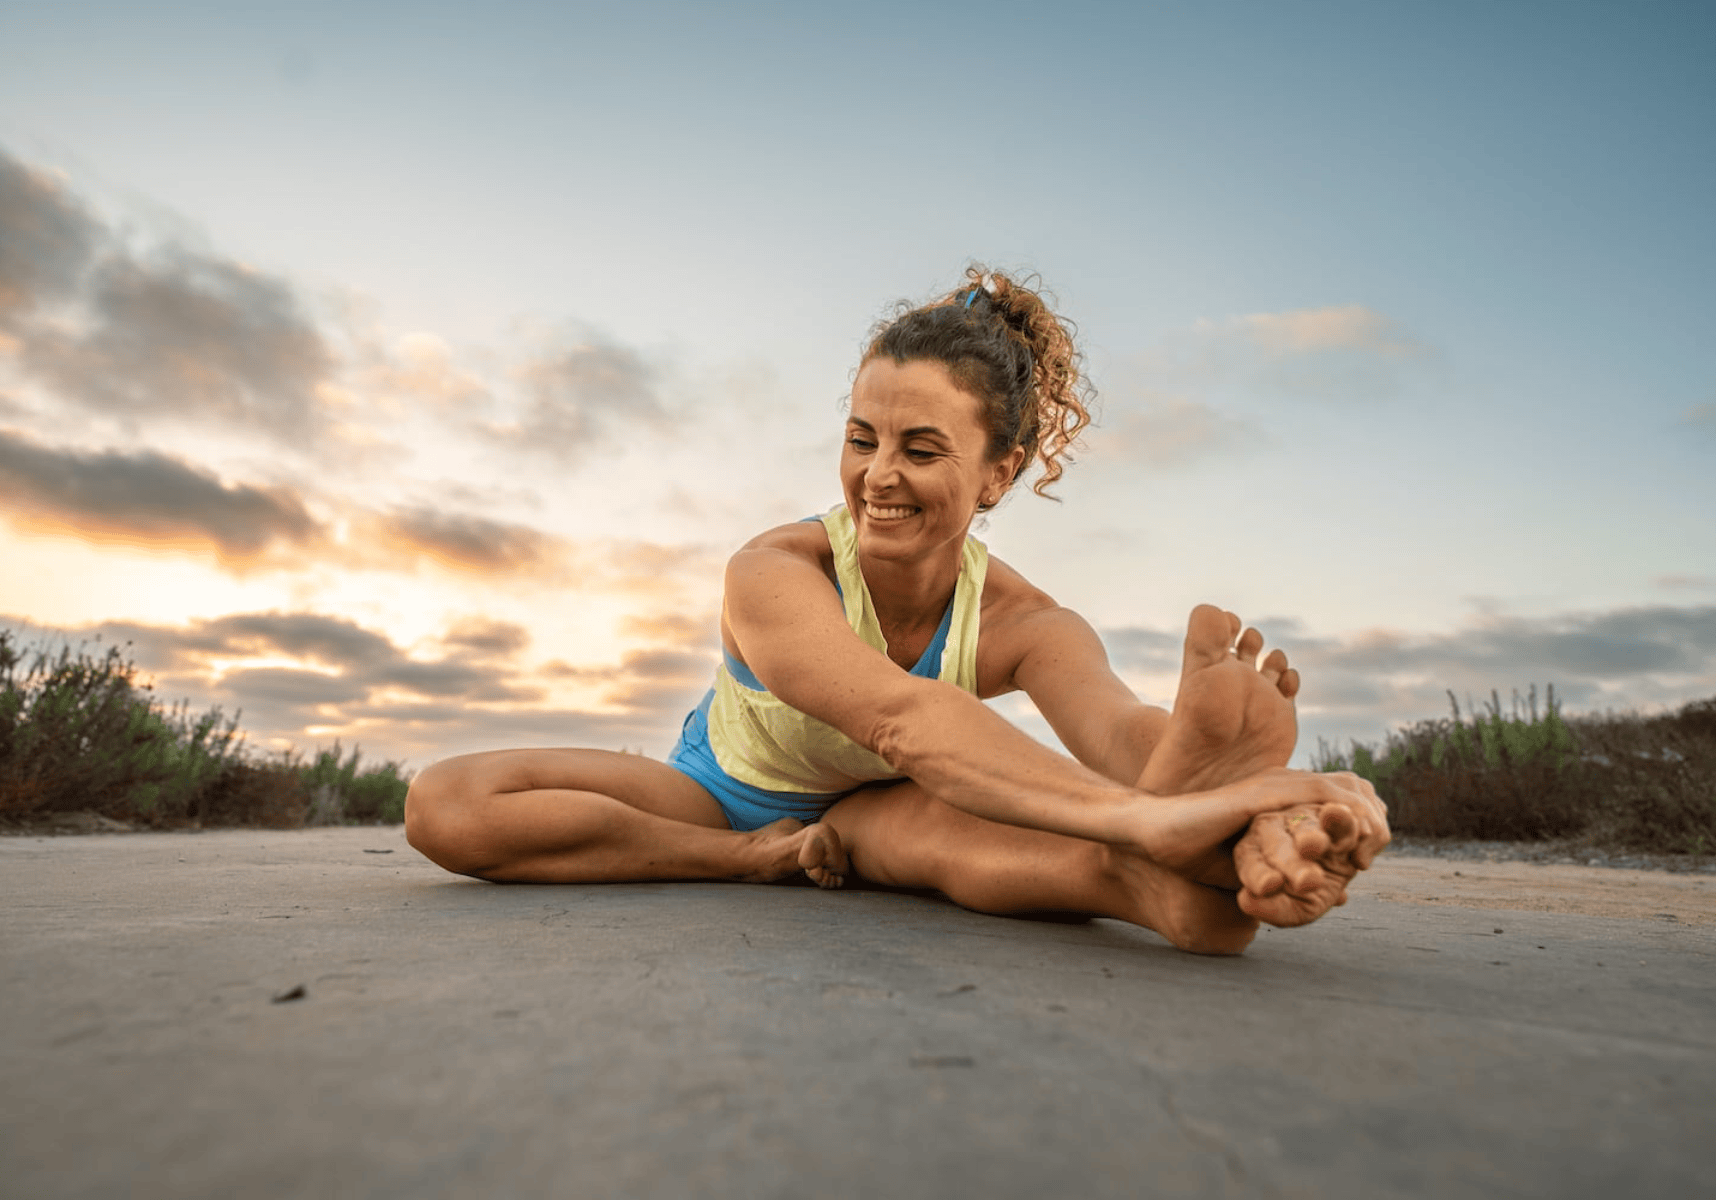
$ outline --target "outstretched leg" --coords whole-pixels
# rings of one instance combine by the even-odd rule
[[[708,791],[675,769],[642,756],[595,750],[517,750],[464,755],[435,764],[414,778],[406,802],[406,834],[410,844],[447,870],[501,882],[605,882],[700,879],[772,882],[804,870],[822,887],[838,886],[846,870],[845,854],[833,829],[786,819],[753,831],[735,832]]]
[[[1254,937],[1258,922],[1241,911],[1231,893],[1196,883],[1142,857],[1097,842],[989,821],[946,805],[911,781],[885,789],[863,790],[839,802],[823,817],[850,850],[852,871],[863,879],[889,886],[936,889],[968,909],[1001,915],[1068,911],[1114,917],[1153,929],[1181,949],[1203,954],[1238,954]]]

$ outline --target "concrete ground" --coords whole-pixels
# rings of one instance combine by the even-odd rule
[[[1306,931],[1266,931],[1245,958],[1210,961],[1175,952],[1152,933],[1109,920],[1072,924],[987,918],[922,895],[709,884],[505,888],[449,876],[414,854],[396,828],[0,839],[0,1193],[7,1197],[775,1197],[1496,1196],[1597,1197],[1706,1195],[1716,1162],[1716,888],[1685,888],[1680,912],[1622,918],[1439,904],[1403,887],[1414,860],[1382,860],[1348,906]]]

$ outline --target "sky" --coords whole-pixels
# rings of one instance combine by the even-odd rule
[[[1186,612],[1210,600],[1257,624],[1302,670],[1300,755],[1446,714],[1449,702],[1553,687],[1568,711],[1653,710],[1716,694],[1716,13],[1709,3],[893,3],[89,3],[0,3],[0,626],[30,645],[122,646],[163,699],[236,713],[258,749],[341,745],[416,768],[452,753],[511,746],[586,745],[664,754],[713,675],[723,562],[749,536],[836,504],[842,408],[867,331],[896,304],[950,291],[971,262],[1038,275],[1079,330],[1100,414],[1051,502],[1020,490],[975,530],[994,552],[1097,627],[1120,674],[1151,704],[1172,701]],[[1027,701],[996,705],[1033,734],[1051,737]]]

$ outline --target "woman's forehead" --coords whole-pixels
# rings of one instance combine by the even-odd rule
[[[918,360],[900,364],[883,355],[866,362],[860,370],[851,394],[851,417],[873,427],[933,425],[953,434],[963,429],[982,433],[977,399],[955,383],[953,375],[940,363]]]

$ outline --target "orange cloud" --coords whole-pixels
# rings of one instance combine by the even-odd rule
[[[564,540],[526,526],[419,506],[361,515],[353,523],[353,565],[399,568],[425,559],[449,571],[466,575],[520,575],[551,579],[563,578],[571,570],[572,546]]]
[[[1292,355],[1341,350],[1357,350],[1396,358],[1417,356],[1425,349],[1381,314],[1360,305],[1339,306],[1247,315],[1236,319],[1231,325],[1256,346],[1274,355]]]
[[[246,570],[286,556],[317,552],[325,541],[325,531],[298,494],[288,488],[224,482],[212,473],[157,452],[83,451],[45,446],[14,431],[0,430],[0,497],[8,501],[7,521],[20,529],[75,537],[88,541],[199,553],[210,552],[227,569]]]

